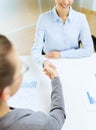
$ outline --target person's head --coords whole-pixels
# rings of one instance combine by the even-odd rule
[[[5,36],[1,35],[0,36],[0,103],[2,102],[6,102],[9,98],[10,97],[17,91],[20,85],[22,80],[21,69],[21,62],[18,54],[15,49],[11,43]]]
[[[66,10],[67,9],[73,4],[74,0],[55,0],[56,8],[62,10]]]

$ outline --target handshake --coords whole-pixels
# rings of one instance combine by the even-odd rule
[[[43,68],[44,66],[44,73],[51,79],[55,79],[53,78],[58,77],[58,73],[55,66],[51,63],[48,61],[44,61]]]

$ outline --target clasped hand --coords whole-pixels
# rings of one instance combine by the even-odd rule
[[[46,58],[53,59],[57,59],[61,58],[61,55],[59,51],[51,51],[53,52],[48,52],[45,56]]]
[[[44,65],[44,73],[51,79],[53,79],[58,76],[58,74],[56,68],[53,64],[48,61],[45,61],[43,65]]]

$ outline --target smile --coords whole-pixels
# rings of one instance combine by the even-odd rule
[[[59,5],[63,8],[66,8],[70,6],[65,4],[61,4]]]

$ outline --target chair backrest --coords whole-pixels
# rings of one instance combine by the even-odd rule
[[[94,46],[94,50],[96,53],[96,38],[93,34],[92,36],[91,34]]]
[[[96,37],[93,35],[91,35],[93,42],[94,48],[95,53],[96,51]],[[80,40],[78,43],[79,48],[81,48],[82,44],[82,42]]]

